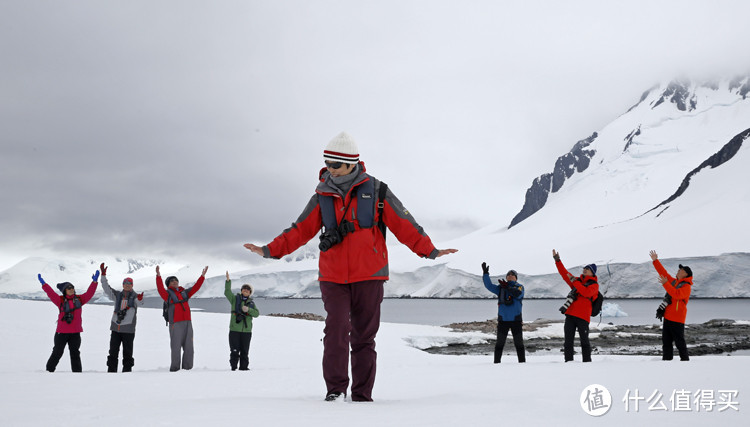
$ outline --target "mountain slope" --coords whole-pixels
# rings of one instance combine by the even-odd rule
[[[604,128],[576,143],[571,151],[557,159],[553,171],[534,180],[524,205],[510,224],[499,222],[442,245],[459,249],[458,253],[433,261],[419,258],[390,238],[391,279],[386,288],[386,297],[490,297],[479,279],[481,261],[491,264],[493,276],[513,268],[520,272],[529,297],[558,297],[566,294],[567,286],[557,277],[550,250],[558,249],[564,262],[574,274],[580,274],[579,266],[594,262],[604,267],[600,270],[601,282],[610,289],[610,296],[658,297],[663,294],[656,282],[647,252],[655,248],[672,273],[679,262],[692,263],[696,284],[693,295],[711,297],[750,297],[750,231],[746,217],[750,207],[750,108],[750,77],[715,83],[670,82],[645,92],[639,102]],[[318,297],[316,248],[309,245],[282,261],[270,262],[247,271],[233,273],[232,278],[254,282],[258,295],[284,297]],[[68,280],[81,285],[99,264],[36,259],[26,261],[0,274],[0,294],[39,295],[36,273],[41,272],[50,283]],[[212,270],[201,296],[222,296],[223,272]],[[196,280],[200,269],[174,265],[163,272],[178,273],[184,284]],[[153,268],[144,268],[131,274],[148,292],[153,292]],[[133,269],[122,261],[112,271],[122,274]],[[77,277],[67,278],[73,269]],[[155,262],[140,263],[151,267]],[[611,268],[605,277],[607,263]]]

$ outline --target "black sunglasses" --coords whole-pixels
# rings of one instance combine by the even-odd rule
[[[326,161],[325,164],[326,167],[332,169],[338,169],[342,167],[344,163],[342,162],[330,162]]]

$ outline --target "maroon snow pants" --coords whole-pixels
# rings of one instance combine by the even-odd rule
[[[352,376],[351,397],[353,401],[373,401],[371,396],[376,374],[376,362],[375,339],[380,323],[380,308],[384,291],[384,280],[374,280],[347,284],[341,284],[329,282],[320,282],[322,298],[327,314],[324,331],[323,374],[328,393],[346,393],[349,382],[349,349],[351,345],[351,364]]]

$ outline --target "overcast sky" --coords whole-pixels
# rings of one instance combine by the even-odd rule
[[[356,139],[369,172],[387,183],[438,244],[490,223],[510,220],[521,208],[525,191],[534,177],[551,170],[556,158],[627,110],[652,84],[684,74],[732,76],[750,71],[748,1],[505,2],[495,1],[42,1],[0,2],[0,201],[0,270],[29,255],[172,257],[206,256],[255,260],[240,244],[251,241],[265,244],[296,219],[314,190],[325,144],[343,129]]]

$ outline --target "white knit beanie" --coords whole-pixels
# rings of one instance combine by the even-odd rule
[[[324,158],[326,161],[341,162],[349,164],[357,164],[359,161],[359,154],[357,145],[352,136],[351,136],[345,132],[341,132],[328,143],[324,151]]]

